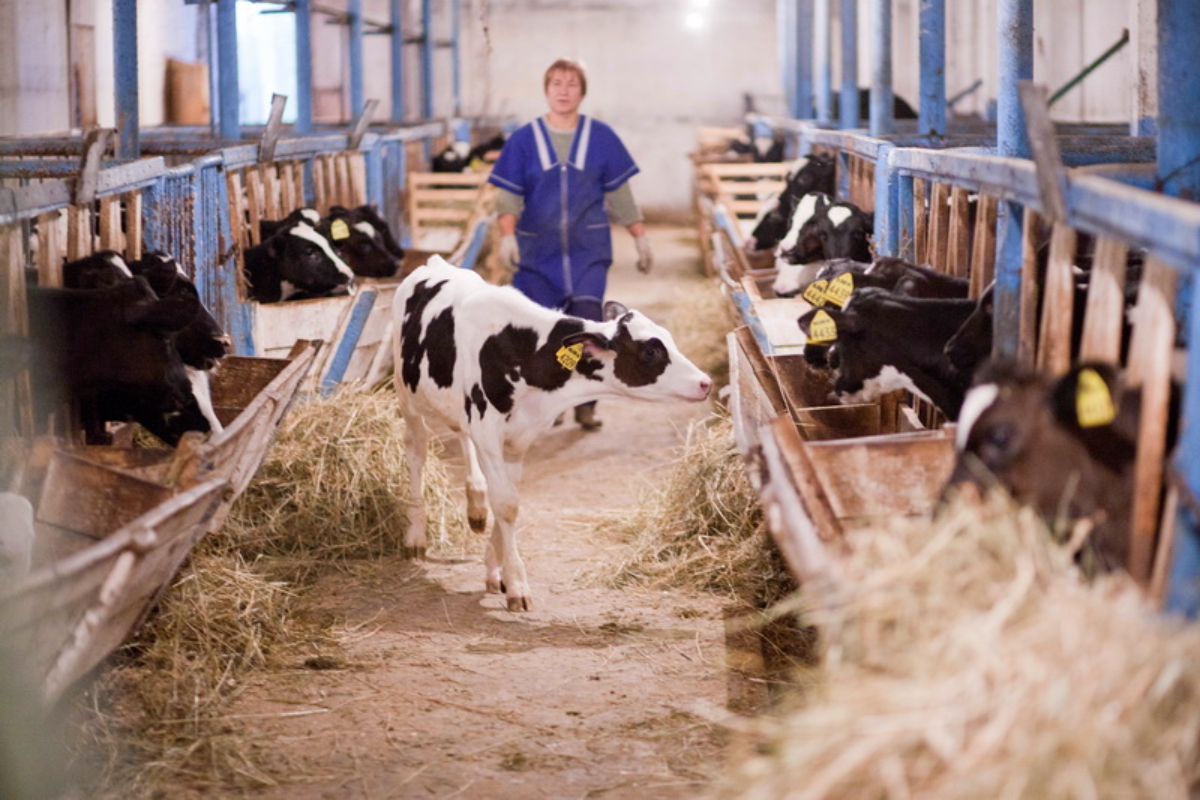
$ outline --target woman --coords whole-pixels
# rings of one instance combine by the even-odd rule
[[[652,266],[652,257],[642,218],[627,181],[640,170],[614,131],[604,123],[578,113],[587,90],[586,73],[581,63],[562,57],[549,66],[543,80],[548,113],[515,131],[505,144],[488,181],[499,188],[497,203],[501,263],[514,271],[513,286],[538,303],[585,319],[601,320],[607,272],[612,260],[610,220],[628,228],[638,250],[637,268],[645,274]],[[585,431],[600,428],[592,403],[575,408],[575,419]]]

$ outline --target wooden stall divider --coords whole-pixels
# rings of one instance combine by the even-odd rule
[[[1039,248],[1044,238],[1042,217],[1027,207],[1023,213],[1023,232],[1021,244],[1022,262],[1021,266],[1020,305],[1018,324],[1018,344],[1017,357],[1021,364],[1031,366],[1035,365],[1038,327],[1037,304],[1039,287],[1037,277],[1037,256]]]
[[[969,296],[977,300],[994,278],[995,265],[996,222],[998,202],[995,197],[979,194],[970,271],[970,285]]]
[[[1075,230],[1062,223],[1055,223],[1052,228],[1045,281],[1043,305],[1036,362],[1038,370],[1055,376],[1064,374],[1069,370],[1072,358],[1071,347],[1071,337],[1074,309],[1074,284],[1073,269],[1078,238]]]
[[[929,263],[939,272],[946,273],[948,265],[948,252],[950,213],[949,205],[950,187],[943,183],[934,183],[930,197],[928,245],[930,249],[929,254]]]
[[[1119,364],[1122,334],[1127,247],[1124,243],[1109,237],[1097,237],[1085,312],[1083,334],[1079,356],[1080,361],[1096,360],[1114,364]]]
[[[929,229],[926,204],[927,194],[927,182],[923,179],[913,179],[913,213],[914,261],[919,264],[930,264],[929,243]]]
[[[953,187],[951,191],[948,248],[948,274],[964,279],[969,276],[971,239],[970,213],[968,191],[960,187]]]

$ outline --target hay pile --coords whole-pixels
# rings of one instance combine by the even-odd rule
[[[672,313],[667,325],[681,352],[714,380],[714,392],[729,383],[729,364],[725,335],[740,324],[729,301],[722,293],[718,283],[711,280],[680,283],[673,302]]]
[[[313,398],[297,404],[289,411],[266,461],[234,506],[221,534],[247,556],[267,556],[294,581],[321,565],[336,565],[346,560],[400,554],[406,522],[407,471],[403,439],[405,422],[398,417],[392,391],[368,392],[344,389],[326,398]],[[432,444],[426,465],[424,491],[429,523],[430,549],[459,554],[469,545],[462,501],[454,493],[436,444]]]
[[[1011,798],[1185,797],[1200,775],[1200,633],[1153,614],[1127,576],[1110,576],[1085,584],[1072,566],[1071,548],[1053,544],[1036,515],[991,497],[981,508],[960,500],[933,524],[913,522],[853,534],[854,555],[844,562],[848,579],[835,605],[810,607],[809,618],[821,627],[826,649],[824,681],[798,710],[778,720],[747,721],[738,754],[716,793],[723,798]]]
[[[781,598],[790,588],[790,580],[767,534],[757,496],[750,486],[727,418],[713,417],[690,426],[683,449],[662,484],[645,492],[634,513],[607,522],[630,547],[630,554],[619,563],[612,580],[615,585],[641,584],[659,587],[686,587],[710,591],[758,608]]]

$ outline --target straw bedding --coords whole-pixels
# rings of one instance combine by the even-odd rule
[[[900,522],[851,534],[854,553],[842,563],[845,572],[836,595],[806,596],[807,618],[820,626],[825,648],[822,680],[789,715],[735,724],[743,734],[716,794],[721,797],[818,799],[825,798],[1184,798],[1200,776],[1200,632],[1155,615],[1127,577],[1111,575],[1087,584],[1072,565],[1072,545],[1055,544],[1035,515],[994,496],[980,506],[960,499],[934,522]]]
[[[722,294],[718,285],[711,281],[680,283],[672,305],[672,313],[667,325],[681,352],[714,380],[714,392],[729,383],[729,365],[725,334],[739,325],[730,301]]]

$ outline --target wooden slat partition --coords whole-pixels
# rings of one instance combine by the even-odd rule
[[[969,199],[967,190],[960,187],[953,187],[951,191],[949,226],[947,249],[948,262],[946,271],[955,277],[965,278],[969,276],[971,248],[971,237]]]
[[[914,258],[917,263],[926,264],[930,262],[929,249],[929,231],[926,208],[927,182],[922,179],[913,179],[913,198],[914,212],[913,216]]]
[[[978,299],[994,278],[995,263],[996,223],[998,204],[997,198],[987,195],[979,195],[970,268],[970,296]]]
[[[1042,240],[1042,221],[1039,215],[1027,208],[1023,213],[1022,260],[1022,274],[1020,288],[1020,312],[1018,322],[1018,358],[1022,364],[1032,366],[1036,360],[1036,339],[1038,326],[1037,311],[1039,284],[1037,272],[1037,253]]]
[[[1124,291],[1126,270],[1127,246],[1119,241],[1106,237],[1097,237],[1085,312],[1083,334],[1079,357],[1080,361],[1101,361],[1114,364],[1119,363],[1124,312]]]
[[[422,244],[430,235],[439,232],[457,234],[458,238],[465,234],[469,222],[475,213],[488,177],[487,172],[444,173],[410,172],[408,178],[408,220],[414,247],[425,249]]]
[[[940,272],[946,273],[949,259],[948,254],[950,215],[949,201],[950,197],[950,188],[947,184],[934,183],[930,194],[928,246],[929,247],[928,262]]]

